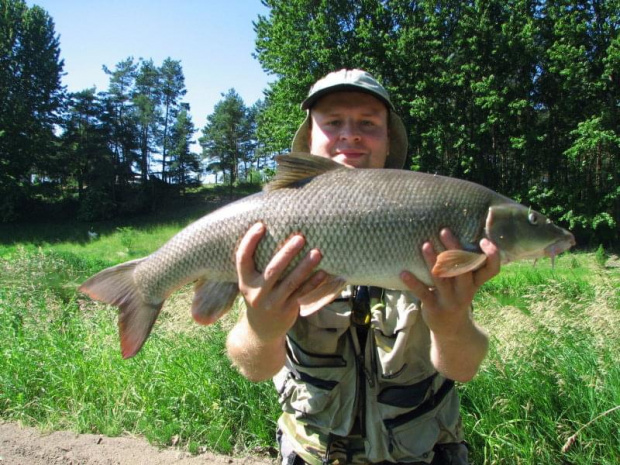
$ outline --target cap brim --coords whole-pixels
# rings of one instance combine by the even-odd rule
[[[315,92],[304,100],[301,105],[301,110],[309,110],[318,100],[326,95],[337,92],[359,92],[371,95],[386,105],[387,108],[393,110],[393,106],[391,102],[377,92],[368,89],[364,87],[348,83],[336,85]]]

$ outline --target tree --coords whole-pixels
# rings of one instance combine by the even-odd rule
[[[312,83],[326,73],[343,67],[367,69],[384,83],[409,132],[410,168],[471,179],[503,192],[569,224],[577,234],[580,243],[596,238],[609,242],[619,239],[620,195],[617,189],[620,92],[619,0],[554,0],[539,2],[532,0],[437,1],[381,0],[263,0],[270,12],[255,21],[256,55],[265,70],[277,77],[266,92],[265,107],[258,115],[258,135],[269,151],[286,151],[303,115],[298,106]]]
[[[104,106],[94,88],[71,94],[64,124],[64,132],[60,138],[61,150],[65,164],[66,175],[77,182],[79,207],[78,218],[85,220],[91,220],[109,218],[113,215],[116,208],[114,192],[115,177],[114,154],[110,148],[110,134],[107,127],[103,123],[101,119],[104,113]]]
[[[162,97],[161,102],[163,109],[162,113],[163,123],[163,127],[161,144],[162,162],[162,180],[167,181],[167,158],[170,145],[174,147],[174,142],[171,144],[168,137],[170,129],[174,122],[175,118],[180,117],[179,113],[181,106],[180,98],[186,94],[184,77],[180,62],[167,57],[163,63],[159,70],[161,79],[161,93]],[[184,118],[187,122],[187,110]]]
[[[160,111],[159,106],[161,102],[162,94],[161,90],[159,69],[154,64],[150,58],[149,60],[142,60],[136,76],[135,85],[135,89],[132,100],[134,104],[138,126],[140,158],[140,170],[143,187],[146,185],[150,171],[150,161],[152,152],[155,151],[155,146],[159,132]]]
[[[29,9],[22,0],[0,0],[0,220],[5,221],[15,217],[18,205],[30,196],[31,175],[35,173],[44,174],[48,154],[54,153],[54,124],[58,122],[58,112],[63,102],[64,95],[60,80],[64,64],[60,57],[59,41],[55,33],[53,21],[45,11],[36,5]]]
[[[620,168],[617,162],[619,154],[620,122],[617,115],[620,104],[620,81],[618,77],[619,51],[617,47],[620,24],[620,2],[616,0],[606,2],[556,0],[543,3],[537,23],[541,42],[539,89],[539,150],[543,162],[542,175],[532,189],[533,193],[547,209],[568,223],[579,236],[591,237],[594,229],[601,240],[612,242],[619,238],[620,206],[620,193],[617,188]]]
[[[110,128],[110,145],[115,155],[116,185],[125,186],[133,179],[133,165],[138,159],[137,150],[139,145],[138,138],[138,130],[136,114],[133,105],[134,85],[138,66],[131,56],[116,64],[115,70],[111,70],[104,65],[103,71],[110,76],[110,81],[108,91],[102,95],[105,107],[103,121]]]
[[[214,112],[207,117],[207,122],[202,131],[204,135],[198,140],[203,149],[203,157],[219,164],[222,170],[228,174],[229,184],[231,188],[238,179],[239,169],[239,164],[242,159],[248,145],[252,143],[252,137],[249,131],[248,111],[242,99],[234,89],[230,89],[227,94],[222,94],[223,99],[215,105]]]
[[[170,137],[170,164],[169,179],[179,185],[182,192],[188,186],[198,181],[198,176],[200,172],[200,160],[198,155],[191,152],[191,148],[192,140],[195,130],[193,123],[189,114],[189,109],[188,105],[183,105],[171,130]]]

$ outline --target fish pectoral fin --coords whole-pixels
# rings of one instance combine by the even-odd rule
[[[453,277],[478,269],[484,264],[487,258],[485,254],[470,252],[462,250],[447,250],[437,255],[437,260],[432,270],[432,275],[438,277],[444,278]]]
[[[210,282],[204,279],[196,281],[194,289],[194,296],[192,304],[192,315],[195,321],[202,325],[206,325],[213,324],[227,312],[230,310],[239,292],[238,283],[224,282]]]
[[[118,306],[120,310],[118,322],[120,336],[122,357],[126,359],[134,356],[141,348],[148,337],[163,305],[163,300],[159,302],[151,302],[145,301],[133,278],[135,267],[145,259],[138,259],[108,268],[96,274],[81,285],[79,291],[96,300]]]
[[[341,294],[346,285],[346,281],[340,277],[329,275],[325,282],[317,288],[304,296],[298,301],[300,305],[300,316],[305,317],[310,315],[330,303]]]

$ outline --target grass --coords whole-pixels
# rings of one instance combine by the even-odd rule
[[[91,301],[76,293],[77,284],[103,267],[148,254],[210,205],[198,202],[185,208],[181,217],[141,219],[124,224],[117,223],[51,228],[11,227],[10,231],[0,231],[0,414],[0,418],[50,429],[66,429],[110,435],[141,434],[157,445],[182,445],[195,452],[204,448],[228,454],[272,449],[278,407],[272,383],[253,384],[245,380],[231,367],[225,355],[224,340],[235,315],[207,328],[194,325],[189,314],[191,290],[188,286],[170,299],[145,347],[134,359],[121,360],[114,309]],[[609,267],[594,253],[574,253],[561,256],[553,270],[547,261],[534,267],[528,263],[512,263],[480,291],[475,302],[476,318],[491,334],[491,351],[478,376],[471,382],[460,386],[465,433],[472,447],[473,464],[620,464],[620,410],[612,410],[620,404],[620,268]],[[575,432],[580,431],[566,452],[561,450]],[[95,240],[87,239],[91,226],[99,234]],[[610,409],[609,413],[588,423]]]
[[[9,280],[10,286],[2,285],[0,291],[0,339],[4,341],[0,363],[0,414],[2,418],[40,426],[45,429],[71,429],[80,432],[97,432],[113,436],[128,432],[142,434],[156,444],[178,443],[195,452],[205,445],[210,449],[226,453],[244,452],[271,444],[276,418],[276,402],[268,384],[253,384],[242,378],[230,365],[224,353],[226,329],[221,323],[209,328],[194,326],[189,315],[189,287],[171,300],[141,354],[125,362],[120,357],[115,310],[84,299],[65,287],[63,280],[45,274],[54,270],[67,270],[60,276],[85,276],[100,268],[100,262],[79,259],[64,252],[18,250],[2,264],[9,276],[2,275],[4,281]],[[256,416],[257,412],[267,412],[266,416]]]
[[[492,335],[491,351],[477,377],[471,382],[461,387],[464,422],[474,453],[474,463],[557,464],[615,464],[620,462],[619,410],[612,411],[581,430],[572,444],[562,453],[563,447],[574,433],[598,415],[620,405],[620,295],[618,287],[620,275],[617,268],[606,268],[598,263],[594,254],[578,253],[561,257],[554,270],[547,263],[535,268],[525,263],[516,263],[505,267],[501,274],[483,288],[477,299],[477,319]]]

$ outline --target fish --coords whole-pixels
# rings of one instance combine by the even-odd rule
[[[405,269],[431,287],[434,277],[453,277],[482,267],[487,257],[479,248],[479,241],[486,237],[498,247],[502,262],[548,256],[552,258],[575,245],[575,236],[540,213],[479,184],[451,177],[395,169],[351,169],[326,158],[303,153],[276,156],[277,168],[275,177],[262,191],[228,204],[206,215],[184,228],[151,255],[104,269],[84,282],[78,289],[93,299],[119,307],[119,328],[122,356],[127,359],[137,354],[147,339],[166,299],[180,287],[195,282],[191,316],[200,324],[212,324],[230,309],[239,293],[235,254],[241,239],[252,225],[262,221],[266,231],[254,254],[257,270],[263,270],[278,249],[294,234],[303,234],[306,246],[288,267],[289,272],[310,249],[319,249],[322,257],[319,267],[328,277],[317,291],[306,296],[300,302],[300,316],[308,316],[336,298],[347,285],[366,285],[398,290],[407,290],[399,275]],[[439,238],[439,231],[447,227],[462,243],[463,250],[446,250]],[[430,241],[439,253],[434,268],[429,270],[420,250],[425,241]]]

